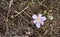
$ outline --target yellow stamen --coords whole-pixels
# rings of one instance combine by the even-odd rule
[[[40,18],[39,17],[36,19],[38,23],[39,21],[40,23]]]

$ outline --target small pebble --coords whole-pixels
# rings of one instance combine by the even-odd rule
[[[52,12],[52,10],[49,10],[49,12]]]
[[[51,20],[53,20],[53,16],[49,16],[47,17]]]
[[[11,15],[11,19],[12,18],[15,16]]]
[[[43,14],[47,14],[47,13],[46,9],[43,13]]]
[[[45,10],[44,12],[46,13],[48,11]]]
[[[32,32],[27,32],[25,33],[30,35],[31,33]]]

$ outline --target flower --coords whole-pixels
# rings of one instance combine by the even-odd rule
[[[45,20],[46,20],[46,17],[44,16],[41,15],[43,14],[39,14],[38,17],[35,13],[32,17],[34,19],[33,21],[34,25],[35,23],[37,28],[38,28],[42,27],[40,26],[43,25]]]

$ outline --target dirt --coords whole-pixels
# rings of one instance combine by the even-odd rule
[[[60,0],[0,0],[0,34],[1,32],[0,36],[3,37],[8,37],[21,36],[35,37],[60,37]],[[42,14],[48,18],[47,19],[44,24],[45,25],[43,25],[38,29],[33,22],[33,20],[32,15],[36,14],[37,16],[39,13]],[[53,18],[51,21],[48,17],[50,15],[54,16],[53,17]],[[44,11],[46,10],[46,12],[44,15]],[[48,11],[51,10],[53,11]]]

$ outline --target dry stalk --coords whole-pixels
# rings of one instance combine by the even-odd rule
[[[6,26],[6,30],[7,28],[5,35],[5,36],[10,33],[8,32],[9,30],[8,19],[10,11],[10,8],[13,3],[13,0],[10,0],[9,7],[7,15]]]
[[[26,9],[30,7],[28,6],[21,11],[16,14],[15,17],[22,13],[22,11],[26,10]]]

